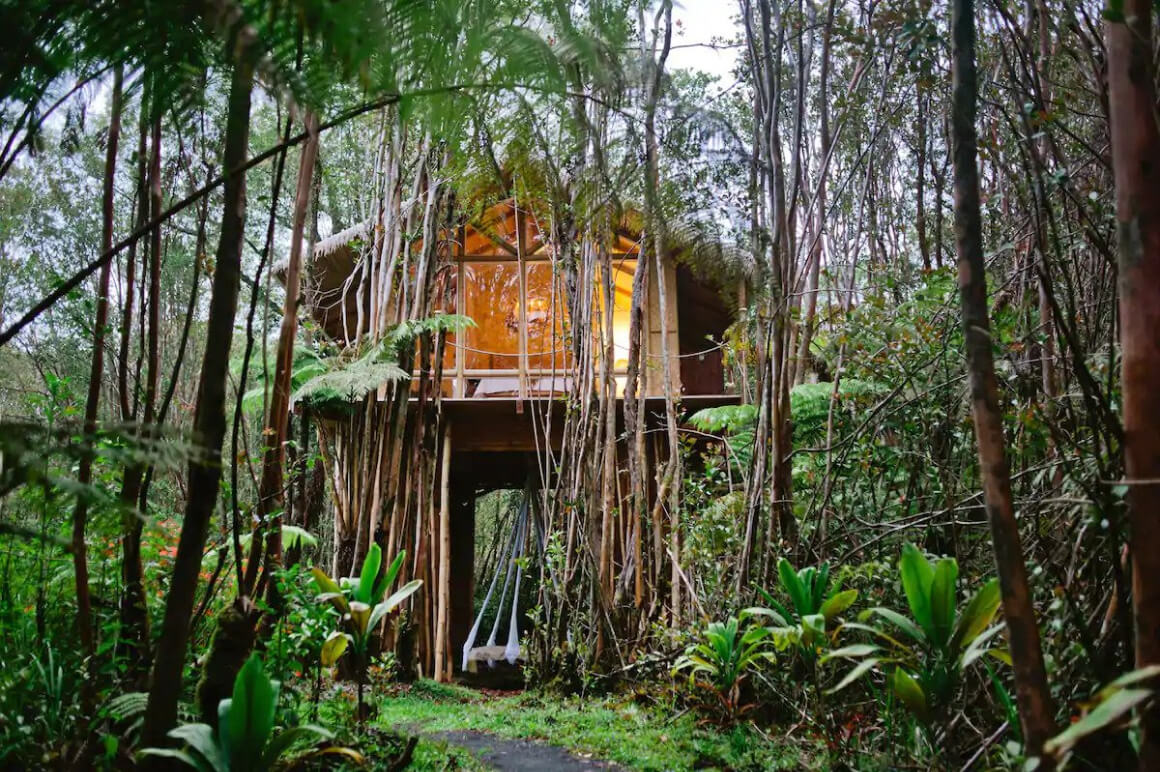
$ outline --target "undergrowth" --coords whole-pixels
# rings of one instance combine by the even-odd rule
[[[615,696],[581,699],[552,697],[542,693],[492,694],[421,680],[413,685],[398,687],[380,698],[375,725],[415,733],[427,738],[444,731],[474,730],[506,738],[541,741],[640,770],[686,770],[699,769],[758,770],[823,768],[824,750],[811,741],[785,738],[771,739],[746,724],[723,730],[700,722],[691,713],[667,714],[636,701],[632,696]],[[421,761],[416,754],[416,769],[448,769],[435,754],[440,747],[428,739],[423,742],[429,755]]]

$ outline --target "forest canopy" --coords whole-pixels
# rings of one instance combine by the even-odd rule
[[[1156,3],[974,0],[689,0],[346,0],[0,0],[0,390],[0,769],[473,768],[496,761],[446,742],[445,733],[533,739],[583,770],[593,757],[640,769],[1160,769],[1160,43]]]

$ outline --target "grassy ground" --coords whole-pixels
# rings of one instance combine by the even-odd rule
[[[381,728],[423,733],[451,730],[477,730],[502,737],[538,740],[638,770],[690,770],[694,769],[745,770],[799,769],[812,766],[808,747],[779,745],[746,726],[723,730],[699,724],[691,714],[665,715],[622,698],[601,698],[585,700],[562,700],[533,693],[497,696],[424,681],[382,696],[375,722]],[[464,753],[441,743],[424,739],[416,750],[415,768],[428,770],[478,768]]]

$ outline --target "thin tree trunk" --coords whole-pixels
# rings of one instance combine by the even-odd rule
[[[97,421],[104,364],[104,347],[108,314],[111,261],[102,265],[98,280],[98,291],[93,334],[93,344],[84,420],[86,450],[79,463],[78,480],[80,489],[73,514],[72,545],[76,587],[78,636],[84,657],[92,657],[95,651],[92,611],[87,560],[86,529],[88,506],[87,488],[91,483]],[[115,219],[115,199],[114,182],[121,123],[123,69],[119,67],[115,70],[106,152],[102,209],[102,252],[111,249]]]
[[[272,395],[263,436],[264,450],[258,509],[261,528],[266,529],[266,567],[267,573],[280,565],[282,557],[281,520],[273,524],[265,522],[283,503],[283,475],[295,342],[298,327],[297,314],[301,291],[302,246],[307,216],[311,205],[312,181],[318,149],[318,119],[313,113],[306,113],[305,124],[310,136],[301,154],[295,199],[290,248],[285,281],[285,299],[277,349]],[[277,584],[271,581],[268,586],[272,590]],[[256,533],[254,543],[260,541]],[[257,562],[251,559],[251,567]]]
[[[136,404],[130,400],[130,392],[128,382],[128,364],[131,350],[132,328],[136,282],[136,268],[137,240],[130,245],[127,253],[124,283],[122,289],[125,298],[121,321],[117,379],[123,421],[129,421],[136,415]],[[134,229],[140,230],[147,218],[147,192],[145,151],[147,131],[145,120],[143,116],[140,121],[139,138],[137,153],[137,210]]]
[[[1152,43],[1152,4],[1147,0],[1124,0],[1121,20],[1105,17],[1112,158],[1116,192],[1122,367],[1124,454],[1132,565],[1132,592],[1135,621],[1135,657],[1137,667],[1160,664],[1160,283],[1156,280],[1160,272],[1160,131],[1157,126]],[[1144,715],[1139,761],[1139,770],[1160,769],[1160,707],[1152,706]]]
[[[951,0],[953,94],[952,99],[952,124],[953,182],[956,247],[970,389],[986,509],[992,537],[1013,664],[1017,700],[1028,756],[1040,756],[1044,743],[1054,732],[1053,707],[1045,670],[1036,619],[1013,506],[1009,468],[1005,450],[1003,421],[994,367],[986,291],[975,128],[976,108],[975,29],[973,0]]]
[[[221,449],[226,427],[225,404],[230,351],[239,290],[246,204],[244,166],[248,148],[253,67],[244,58],[233,68],[225,139],[224,168],[233,173],[225,184],[220,241],[216,256],[206,340],[194,420],[197,454],[188,464],[189,493],[166,608],[142,735],[143,746],[167,745],[166,734],[176,722],[191,617],[210,520],[217,500],[221,474]]]
[[[450,542],[451,538],[450,513],[450,471],[452,456],[452,434],[449,422],[444,429],[442,441],[442,453],[440,467],[440,488],[438,526],[438,557],[436,626],[434,648],[434,679],[440,682],[451,682],[451,657],[449,636],[450,596]]]
[[[149,660],[149,625],[141,547],[143,528],[143,483],[146,471],[144,463],[133,463],[124,470],[119,504],[125,508],[125,524],[122,541],[122,578],[124,587],[120,610],[121,633],[130,648],[126,674],[130,683],[142,683]],[[151,231],[149,243],[143,253],[147,258],[142,267],[149,271],[148,308],[145,304],[145,275],[142,276],[139,347],[132,399],[123,393],[122,402],[131,406],[132,417],[142,416],[142,424],[135,429],[139,437],[152,432],[159,371],[160,273],[161,233],[159,224]],[[144,158],[144,128],[142,135],[142,180],[139,193],[141,197],[139,219],[142,223],[161,212],[161,193],[160,118],[153,121],[150,131],[150,155],[147,163]],[[138,414],[142,357],[147,351],[148,379],[143,402],[143,414]],[[131,332],[131,300],[135,287],[127,286],[126,318],[122,332]],[[127,353],[126,337],[121,343]]]

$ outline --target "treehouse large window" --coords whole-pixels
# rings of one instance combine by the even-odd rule
[[[463,312],[477,325],[464,332],[463,368],[470,371],[516,370],[519,366],[521,321],[521,286],[519,264],[512,262],[481,262],[464,262],[460,275],[464,288],[463,297],[464,305]]]
[[[556,265],[544,256],[523,260],[495,258],[489,255],[460,260],[457,268],[460,292],[456,292],[459,312],[471,318],[476,325],[460,334],[454,374],[463,386],[458,392],[475,397],[552,394],[566,390],[573,359],[573,334],[564,283]],[[622,374],[627,365],[631,296],[636,260],[620,254],[614,258],[612,274],[614,370]],[[598,291],[592,335],[598,335],[605,321],[604,279],[596,277]],[[597,339],[593,347],[596,357],[603,357],[604,347]]]

